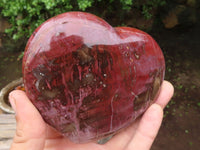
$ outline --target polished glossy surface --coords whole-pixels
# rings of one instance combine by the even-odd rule
[[[65,136],[69,137],[73,142],[80,143],[99,138],[114,133],[127,126],[145,111],[155,98],[164,77],[165,64],[163,55],[158,45],[151,36],[139,30],[133,28],[123,27],[113,28],[103,20],[91,14],[79,12],[72,12],[59,15],[43,23],[32,35],[27,44],[23,62],[23,75],[26,92],[28,96],[40,112],[46,122],[55,128]]]

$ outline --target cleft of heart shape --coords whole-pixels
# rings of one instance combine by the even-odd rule
[[[26,94],[39,111],[46,122],[72,141],[76,143],[82,143],[101,138],[116,133],[129,125],[147,109],[154,101],[158,93],[164,77],[165,67],[164,57],[160,48],[153,38],[146,33],[135,28],[123,27],[114,28],[102,19],[92,14],[81,12],[68,12],[54,17],[46,21],[34,31],[27,44],[23,60],[23,78]]]

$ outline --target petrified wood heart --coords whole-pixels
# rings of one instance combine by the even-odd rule
[[[50,19],[37,28],[28,41],[23,61],[23,75],[24,83],[27,95],[40,112],[45,121],[74,142],[79,143],[86,142],[90,140],[97,139],[116,132],[130,124],[148,108],[155,98],[163,81],[165,68],[164,58],[160,48],[153,38],[146,33],[134,28],[122,27],[113,28],[103,20],[91,14],[80,12],[68,12]]]

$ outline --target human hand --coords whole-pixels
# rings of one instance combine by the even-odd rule
[[[172,85],[168,82],[164,81],[161,87],[160,93],[155,103],[151,105],[143,115],[134,122],[130,126],[114,136],[105,144],[101,145],[94,142],[91,142],[83,144],[75,144],[70,141],[66,138],[61,135],[51,127],[44,122],[41,116],[38,111],[30,101],[24,92],[19,90],[16,90],[10,93],[9,98],[12,106],[16,113],[16,117],[17,125],[16,133],[13,139],[13,142],[10,150],[63,150],[67,149],[74,150],[114,150],[149,150],[157,134],[161,124],[163,116],[163,109],[167,104],[171,98],[173,94],[174,90]]]

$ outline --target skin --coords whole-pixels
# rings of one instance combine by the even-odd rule
[[[143,116],[139,118],[127,128],[123,130],[117,134],[110,140],[106,144],[102,145],[97,144],[95,141],[89,143],[83,144],[75,144],[71,142],[66,138],[62,137],[61,135],[48,125],[44,122],[41,116],[38,111],[29,100],[24,92],[19,90],[16,90],[10,93],[9,98],[12,106],[16,113],[16,117],[17,125],[16,133],[13,139],[13,142],[10,150],[69,150],[67,149],[74,150],[114,150],[149,150],[159,130],[162,121],[164,108],[170,100],[173,94],[174,90],[173,86],[168,81],[164,81],[161,87],[160,93],[154,104],[151,105],[143,115]]]

